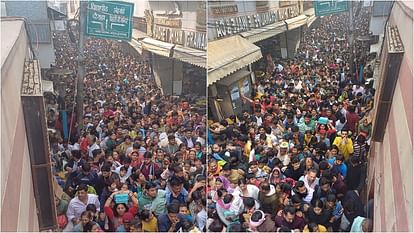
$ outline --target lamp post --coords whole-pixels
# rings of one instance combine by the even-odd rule
[[[85,24],[86,8],[85,4],[87,4],[88,3],[84,1],[80,1],[79,32],[79,45],[78,66],[78,72],[76,104],[77,108],[77,122],[78,124],[77,131],[79,135],[80,133],[83,128],[83,113],[84,91],[84,82],[85,68],[84,45],[84,32]]]
[[[352,74],[354,70],[354,33],[353,16],[353,1],[351,1],[347,3],[350,4],[349,9],[349,30],[350,28],[349,39],[350,55],[350,67]]]

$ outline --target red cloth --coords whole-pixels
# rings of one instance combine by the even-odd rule
[[[89,141],[88,140],[85,136],[84,139],[83,137],[80,144],[80,148],[82,152],[86,153],[88,150]]]
[[[113,208],[111,208],[107,206],[105,206],[104,209],[105,214],[108,216],[109,220],[113,220],[115,216],[114,217],[114,213],[112,209]],[[128,212],[129,212],[134,215],[137,213],[138,209],[137,207],[133,206],[129,208]]]
[[[114,116],[114,112],[112,110],[108,110],[104,112],[103,115],[104,117],[109,118],[110,116]]]
[[[141,172],[145,177],[148,181],[149,180],[149,176],[150,174],[154,176],[157,172],[156,171],[160,169],[158,165],[159,164],[153,163],[149,163],[151,164],[146,165],[142,163],[138,165],[137,168],[139,168]]]
[[[348,129],[354,133],[356,130],[356,124],[358,123],[360,116],[359,118],[358,114],[349,112],[346,114],[347,124],[346,124],[348,128]]]

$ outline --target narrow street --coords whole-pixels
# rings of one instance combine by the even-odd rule
[[[26,1],[8,0],[0,2],[1,56],[1,173],[0,180],[1,232],[8,232],[297,232],[413,232],[413,89],[413,1],[341,0],[291,1],[207,0],[187,1],[135,0],[116,1],[98,0],[46,0]]]
[[[380,185],[374,179],[373,168],[377,158],[370,146],[379,146],[380,127],[373,128],[373,121],[380,122],[377,114],[384,114],[374,104],[374,100],[381,101],[375,93],[381,93],[381,80],[375,79],[374,74],[380,51],[370,53],[372,44],[376,43],[370,28],[371,17],[376,14],[375,8],[365,7],[362,2],[350,2],[352,17],[350,11],[320,16],[315,21],[302,26],[286,20],[287,31],[268,29],[261,38],[253,32],[246,34],[246,44],[250,42],[249,51],[261,51],[262,55],[248,60],[241,56],[237,62],[226,64],[227,67],[244,67],[223,73],[218,79],[214,70],[210,72],[215,78],[214,83],[209,80],[209,93],[217,93],[213,104],[209,104],[209,144],[211,148],[208,182],[209,205],[213,211],[209,213],[209,231],[218,232],[225,228],[237,231],[250,230],[254,232],[327,232],[368,232],[378,229],[381,220],[375,220],[384,210],[373,202],[381,196],[374,196],[372,185]],[[232,37],[211,42],[216,52],[216,44]],[[228,217],[232,213],[241,218]],[[218,52],[210,57],[221,57]],[[402,230],[408,225],[400,225]],[[254,80],[249,77],[254,73]],[[407,217],[401,213],[401,218]],[[226,88],[230,94],[226,95]]]

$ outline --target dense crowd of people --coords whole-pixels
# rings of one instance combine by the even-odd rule
[[[56,59],[55,69],[66,69],[72,72],[61,81],[65,83],[64,93],[45,94],[47,118],[55,179],[55,200],[59,227],[62,231],[85,232],[203,232],[288,232],[295,231],[312,232],[342,231],[363,232],[372,231],[372,213],[370,203],[360,198],[365,186],[370,139],[374,89],[364,82],[373,76],[373,68],[368,64],[370,57],[364,43],[356,41],[352,46],[348,43],[349,27],[346,14],[318,18],[317,26],[305,31],[294,59],[274,61],[270,55],[265,57],[266,65],[264,77],[258,78],[250,97],[241,95],[243,101],[251,109],[216,122],[206,119],[205,112],[193,106],[205,96],[187,98],[162,95],[153,78],[150,63],[127,51],[121,42],[101,39],[87,38],[85,45],[86,64],[83,128],[78,130],[76,110],[77,49],[67,32],[54,32],[53,37]],[[368,13],[364,8],[356,15],[354,37],[368,34]],[[46,74],[46,78],[56,82],[56,78]]]
[[[205,193],[206,183],[206,116],[191,106],[202,97],[188,99],[163,95],[153,79],[150,64],[131,53],[127,52],[120,42],[102,39],[88,38],[85,44],[86,66],[86,75],[84,81],[84,104],[83,127],[78,133],[76,120],[75,95],[77,64],[76,58],[77,50],[67,33],[57,32],[53,36],[56,58],[55,69],[68,69],[73,73],[65,77],[66,87],[65,93],[53,94],[46,94],[46,103],[48,126],[51,130],[50,139],[56,182],[55,189],[62,189],[55,197],[60,230],[64,231],[87,232],[95,231],[122,232],[169,232],[186,231],[199,232],[204,230],[207,218]],[[65,121],[61,110],[66,110],[67,120]],[[65,137],[65,127],[68,132]]]
[[[365,186],[367,163],[367,156],[371,135],[371,123],[374,91],[371,85],[365,85],[365,80],[372,77],[372,67],[365,67],[369,56],[363,49],[364,44],[356,41],[353,49],[359,52],[353,54],[348,41],[349,31],[347,13],[319,18],[318,26],[309,29],[305,32],[295,58],[285,61],[278,60],[274,62],[271,56],[266,57],[267,64],[265,77],[258,79],[251,96],[242,96],[244,103],[252,106],[250,111],[246,111],[222,120],[208,122],[208,141],[209,145],[208,166],[207,206],[208,212],[207,229],[212,232],[282,232],[301,231],[305,232],[348,231],[364,232],[372,231],[372,214],[368,203],[364,203],[360,196]],[[355,19],[357,23],[354,36],[362,35],[368,31],[368,13],[364,7]],[[364,66],[361,74],[359,66]]]

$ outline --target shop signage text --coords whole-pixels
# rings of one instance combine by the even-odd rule
[[[181,44],[182,46],[184,39],[183,41],[184,34],[182,30],[178,29],[169,28],[155,25],[154,28],[153,38],[159,40],[170,43],[175,44]]]
[[[299,9],[297,5],[292,7],[281,8],[276,11],[271,11],[263,13],[259,13],[251,15],[232,17],[216,20],[215,22],[216,38],[220,38],[229,35],[236,34],[256,28],[259,28],[279,21],[298,16],[299,14]]]
[[[282,20],[284,20],[298,16],[300,14],[299,10],[300,9],[296,6],[292,7],[287,7],[278,9],[278,17],[279,21]]]
[[[163,26],[171,27],[176,28],[181,28],[181,20],[177,19],[158,18],[155,18],[155,24]]]
[[[211,7],[211,10],[214,15],[224,15],[233,14],[238,12],[238,8],[237,5],[230,5],[226,6],[215,6]]]
[[[185,31],[183,30],[165,27],[164,27],[156,25],[154,27],[154,31],[153,38],[159,40],[170,43],[175,44],[183,45],[183,46],[197,49],[204,50],[206,49],[206,33],[204,32]]]
[[[86,36],[93,36],[101,38],[105,38],[130,41],[132,33],[132,20],[134,9],[134,4],[127,2],[109,2],[93,1],[89,1],[88,4],[86,16]]]
[[[207,40],[205,32],[186,32],[185,34],[186,40],[186,44],[185,46],[193,48],[202,50],[206,50],[206,40]]]

